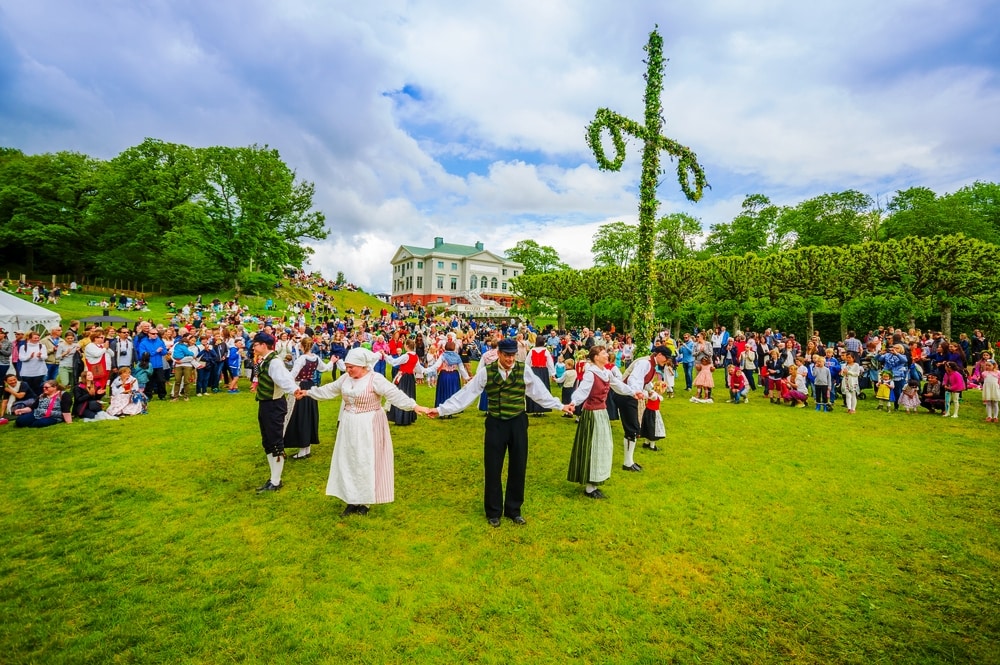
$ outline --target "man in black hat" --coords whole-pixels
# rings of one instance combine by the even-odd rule
[[[624,471],[640,472],[643,468],[634,462],[633,456],[640,427],[638,412],[638,400],[632,396],[613,393],[613,398],[618,409],[621,422],[625,431],[623,467]],[[643,392],[655,378],[657,368],[665,365],[670,356],[670,349],[664,346],[655,346],[649,356],[636,359],[626,371],[626,383],[634,393]],[[644,448],[656,451],[660,449],[653,443],[644,443]]]
[[[501,515],[505,515],[517,525],[527,524],[520,511],[523,503],[528,447],[528,420],[525,410],[525,396],[530,398],[544,408],[559,409],[571,414],[574,410],[573,404],[562,405],[525,363],[516,361],[518,346],[515,340],[506,337],[498,345],[496,362],[481,362],[475,375],[463,388],[444,403],[427,413],[431,417],[452,415],[461,411],[477,400],[485,389],[487,396],[487,415],[485,423],[484,456],[484,508],[489,524],[494,527],[500,526]],[[503,459],[509,454],[508,476],[505,496],[502,481]]]
[[[271,474],[269,480],[256,491],[260,492],[276,491],[282,487],[281,479],[285,454],[283,441],[287,410],[286,393],[294,394],[298,388],[291,374],[286,368],[275,352],[275,337],[265,332],[257,332],[252,341],[253,354],[260,359],[255,396],[258,406],[258,421],[261,434],[262,444],[266,454]]]

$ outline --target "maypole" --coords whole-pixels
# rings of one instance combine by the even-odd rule
[[[704,172],[691,149],[661,135],[663,124],[661,97],[664,62],[662,51],[663,39],[654,28],[645,47],[648,57],[647,64],[645,102],[645,126],[605,108],[600,108],[587,129],[587,142],[593,151],[600,170],[620,171],[625,157],[625,141],[623,133],[644,141],[639,208],[639,244],[635,257],[639,278],[637,286],[637,328],[635,332],[636,343],[649,344],[655,332],[653,290],[655,281],[654,244],[658,201],[656,193],[660,173],[660,151],[665,152],[677,160],[677,177],[682,190],[689,200],[698,202],[707,184]],[[601,140],[602,130],[609,130],[615,150],[615,160],[607,160]]]

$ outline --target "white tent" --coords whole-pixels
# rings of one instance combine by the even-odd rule
[[[60,324],[61,319],[60,315],[33,303],[22,299],[14,295],[0,291],[0,326],[9,332],[8,338],[12,340],[14,331],[26,331],[31,329],[48,330],[55,326]]]

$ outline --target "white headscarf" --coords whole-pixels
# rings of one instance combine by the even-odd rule
[[[348,351],[344,360],[345,364],[360,366],[364,366],[370,370],[381,357],[362,347],[356,347]]]

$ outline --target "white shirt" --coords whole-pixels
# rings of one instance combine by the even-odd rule
[[[595,375],[605,381],[609,382],[610,387],[613,391],[623,395],[634,396],[635,391],[631,390],[629,385],[623,382],[613,371],[588,363],[584,370],[584,374],[579,385],[573,393],[571,400],[575,405],[581,405],[589,396],[594,383],[594,379]]]
[[[458,392],[437,408],[440,415],[452,415],[461,411],[477,400],[479,396],[486,387],[488,379],[487,368],[487,363],[481,362],[474,377]],[[531,370],[530,366],[525,363],[524,369],[525,395],[543,408],[562,409],[562,403],[552,395],[543,383]],[[505,380],[509,376],[509,372],[500,368],[501,375]]]

